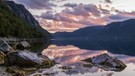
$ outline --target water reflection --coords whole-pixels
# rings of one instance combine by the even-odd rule
[[[86,49],[96,51],[103,50],[107,50],[112,53],[117,54],[123,54],[133,56],[135,56],[135,46],[134,48],[135,44],[135,43],[129,42],[124,41],[124,43],[119,43],[111,41],[110,42],[106,42],[96,41],[97,42],[93,41],[92,41],[84,39],[78,40],[74,39],[72,40],[54,40],[53,43],[55,45],[62,46],[73,45],[82,49]]]
[[[43,54],[49,56],[50,58],[54,58],[57,62],[65,65],[73,64],[81,61],[82,60],[86,59],[87,58],[95,56],[100,54],[107,53],[107,51],[105,50],[94,51],[90,50],[86,50],[80,49],[74,46],[70,45],[66,46],[62,46],[50,45],[48,48],[43,51]]]
[[[55,61],[61,64],[56,65],[56,66],[49,69],[48,69],[51,73],[52,71],[56,73],[55,76],[69,76],[67,75],[74,76],[129,76],[127,75],[134,76],[135,74],[135,57],[130,55],[126,55],[118,53],[119,54],[113,54],[113,53],[106,50],[89,50],[81,49],[72,45],[63,46],[51,45],[46,49],[44,49],[43,54],[49,56],[51,58],[57,60]],[[96,56],[100,54],[104,54],[102,53],[107,53],[111,56],[116,57],[123,61],[123,62],[127,64],[127,68],[123,71],[119,72],[107,71],[105,71],[99,68],[95,67],[87,68],[83,66],[84,62],[80,61],[82,60],[90,57]],[[64,65],[73,67],[73,69],[64,71],[58,68],[60,66],[66,66]],[[47,70],[43,71],[46,72],[46,71]]]

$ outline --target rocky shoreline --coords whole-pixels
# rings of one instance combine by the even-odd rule
[[[2,39],[0,39],[0,71],[1,69],[1,68],[5,70],[1,71],[3,73],[1,74],[6,74],[5,76],[6,76],[8,75],[8,76],[12,75],[10,76],[26,76],[34,73],[34,72],[39,70],[40,69],[49,68],[53,67],[56,63],[55,61],[50,59],[46,56],[41,54],[42,53],[36,53],[26,50],[26,49],[31,47],[31,45],[26,41],[22,41],[16,45],[14,47],[14,45],[12,46],[8,44],[10,43],[8,43]],[[101,54],[91,58],[88,58],[84,60],[81,60],[87,62],[87,64],[84,64],[84,67],[88,67],[90,68],[94,66],[102,69],[106,71],[117,71],[115,72],[123,71],[126,67],[126,66],[123,62],[116,58],[114,58],[105,53],[106,54]],[[70,69],[72,68],[63,67],[59,67],[62,69]],[[18,49],[23,49],[23,51],[19,50],[15,50]],[[10,75],[9,75],[7,74],[10,74]]]
[[[49,68],[55,65],[55,61],[50,59],[46,56],[36,53],[31,52],[27,50],[22,51],[16,50],[13,49],[7,42],[2,39],[0,39],[0,63],[1,67],[5,67],[7,69],[5,70],[8,74],[9,73],[14,76],[25,76],[32,73],[34,71],[41,68]],[[24,42],[20,42],[17,46],[16,44],[16,48],[26,48],[30,47],[29,43],[25,41],[22,41]]]

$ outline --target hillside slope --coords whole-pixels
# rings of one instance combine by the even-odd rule
[[[43,35],[44,34],[40,32],[36,30],[37,29],[33,27],[28,24],[26,23],[28,22],[26,22],[14,13],[11,9],[4,1],[5,0],[0,0],[0,36],[3,37],[12,37],[27,38],[34,38],[41,37],[45,37],[47,36]]]
[[[16,15],[20,17],[22,19],[28,24],[35,28],[37,28],[35,29],[43,33],[48,37],[51,37],[51,34],[40,26],[38,22],[33,16],[24,6],[25,5],[14,3],[16,2],[10,1],[6,1],[6,3],[11,9],[15,14],[16,12]]]

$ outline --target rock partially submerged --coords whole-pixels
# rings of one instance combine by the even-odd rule
[[[7,53],[15,50],[11,49],[13,48],[11,47],[10,46],[7,42],[0,38],[0,51],[4,52],[2,53]]]
[[[126,66],[123,62],[116,58],[111,57],[107,54],[102,54],[95,57],[91,58],[89,58],[82,61],[85,61],[91,63],[96,66],[107,71],[121,71],[125,69],[126,67]]]
[[[15,65],[21,67],[51,67],[56,64],[55,63],[55,62],[51,60],[48,58],[43,58],[42,56],[38,56],[38,54],[32,52],[26,51],[19,51],[15,52],[9,53],[5,56],[5,65],[8,66],[14,66]]]

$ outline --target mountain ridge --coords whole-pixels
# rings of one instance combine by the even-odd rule
[[[0,0],[0,36],[3,37],[11,37],[26,38],[32,38],[41,37],[45,37],[47,36],[42,34],[44,33],[42,33],[35,28],[31,26],[20,17],[12,10],[11,9],[5,2],[5,0]]]
[[[51,38],[51,34],[49,32],[42,28],[38,22],[33,16],[25,7],[24,5],[15,3],[14,1],[5,1],[8,6],[13,10],[14,13],[15,11],[16,15],[17,15],[21,18],[28,24],[35,28],[36,28],[36,30],[41,32],[45,34],[48,38]]]
[[[5,1],[8,6],[20,17],[26,22],[31,25],[35,27],[40,25],[39,24],[38,22],[32,15],[25,7],[25,6],[21,4],[17,4],[13,1]]]
[[[129,38],[133,38],[131,37],[135,38],[135,32],[134,34],[135,30],[135,19],[130,19],[128,20],[127,20],[119,22],[113,22],[109,24],[108,24],[105,26],[99,25],[101,26],[91,26],[79,29],[73,32],[69,33],[61,33],[59,32],[54,34],[53,33],[54,37],[58,38],[56,37],[63,38],[71,38],[76,37],[74,36],[78,37],[82,37],[81,36],[85,38],[86,37],[90,38],[88,39],[97,38],[97,40],[100,40],[105,38],[108,39],[113,39],[115,40],[117,38],[123,39],[126,38],[124,39]],[[61,36],[65,34],[68,36]],[[75,36],[77,35],[75,34],[79,35],[79,36]],[[70,36],[71,35],[73,36]]]

